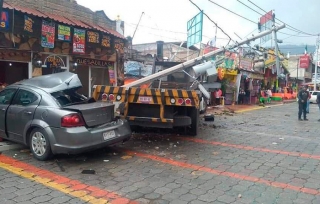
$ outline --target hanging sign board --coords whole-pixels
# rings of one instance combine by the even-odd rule
[[[55,32],[55,24],[52,22],[50,22],[43,20],[42,23],[41,41],[42,48],[43,47],[50,48],[54,48]]]
[[[71,41],[71,27],[62,25],[58,25],[58,40],[69,42]]]
[[[73,53],[85,54],[83,53],[85,53],[85,32],[86,34],[85,30],[79,29],[74,28],[73,41]]]

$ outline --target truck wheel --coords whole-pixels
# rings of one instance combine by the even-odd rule
[[[34,157],[39,160],[44,161],[50,159],[53,155],[51,149],[50,142],[47,135],[44,130],[39,128],[34,128],[30,134],[29,141],[30,149]]]
[[[199,109],[194,108],[190,111],[190,115],[192,122],[191,127],[189,133],[192,136],[196,136],[198,134],[199,130],[200,117],[199,114]]]

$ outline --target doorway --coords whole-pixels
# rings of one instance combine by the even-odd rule
[[[4,61],[0,61],[0,84],[2,85],[4,84],[9,85],[15,83],[19,81],[24,80],[29,78],[29,70],[28,72],[29,67],[28,63],[18,62],[12,62]]]

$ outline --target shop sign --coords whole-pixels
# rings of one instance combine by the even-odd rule
[[[109,79],[111,84],[115,83],[115,75],[114,66],[110,66],[108,67],[109,75]]]
[[[108,67],[112,66],[112,67],[114,66],[114,62],[108,61],[99,60],[86,58],[75,58],[75,62],[79,65],[91,66],[104,67]]]
[[[41,42],[41,46],[47,48],[54,48],[55,32],[55,24],[53,22],[49,22],[44,20],[42,22]]]
[[[30,34],[32,34],[34,32],[33,27],[34,23],[33,19],[26,15],[24,15],[24,31]]]
[[[90,43],[98,43],[100,42],[99,37],[100,39],[100,36],[98,32],[87,31],[87,41]]]
[[[301,68],[305,68],[306,70],[309,66],[309,64],[310,60],[308,55],[303,55],[305,56],[300,56],[299,61],[299,67]]]
[[[122,40],[118,39],[116,39],[114,43],[115,43],[114,46],[114,48],[120,52],[121,53],[125,52],[124,51],[124,42]]]
[[[264,79],[264,75],[260,74],[252,73],[244,71],[241,71],[242,75],[244,75],[248,77],[249,78],[254,79],[258,79],[263,80]]]
[[[0,30],[8,30],[9,28],[9,15],[7,11],[2,11],[1,15],[0,24]]]
[[[85,30],[79,29],[74,28],[73,41],[73,53],[85,54],[83,53],[85,53],[85,32],[86,34]]]
[[[48,68],[65,68],[66,66],[66,57],[64,56],[52,55],[50,55],[46,57],[43,64],[45,64],[41,67]]]
[[[240,61],[240,68],[246,70],[252,70],[253,66],[251,65],[253,64],[251,59],[241,58]]]
[[[110,48],[111,46],[111,38],[109,36],[104,35],[102,36],[101,45],[104,47]]]
[[[58,40],[69,42],[71,41],[71,27],[62,25],[58,25]]]
[[[218,77],[221,81],[225,76],[225,75],[229,75],[236,76],[238,73],[239,72],[235,69],[228,69],[220,67],[220,68],[217,69],[218,73]]]

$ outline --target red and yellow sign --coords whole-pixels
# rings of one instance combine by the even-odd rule
[[[221,81],[225,76],[226,75],[236,76],[238,73],[238,71],[234,69],[218,68],[217,69],[218,73],[218,77]]]

